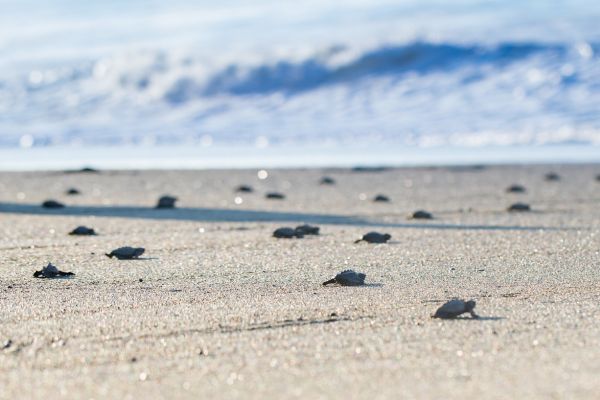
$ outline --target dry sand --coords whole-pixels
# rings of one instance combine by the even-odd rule
[[[594,180],[600,166],[515,167],[407,169],[360,173],[343,170],[272,170],[266,180],[259,180],[255,171],[191,171],[103,172],[99,174],[31,173],[0,173],[0,344],[11,339],[10,347],[0,350],[0,398],[347,398],[464,399],[565,398],[598,399],[600,388],[600,183]],[[476,299],[481,320],[440,321],[429,318],[439,304],[454,296]],[[273,228],[303,222],[320,224],[322,235],[298,240],[272,239]],[[347,267],[367,273],[368,287],[322,287],[321,283]],[[110,260],[102,254],[124,244],[146,247],[145,259],[134,261]],[[77,273],[72,280],[33,279],[32,273],[50,261],[63,270]],[[384,245],[354,244],[354,239],[371,230],[391,233],[392,241]],[[180,197],[177,210],[150,210],[162,193]],[[92,226],[101,234],[96,237],[73,237],[65,234],[81,224]],[[407,215],[417,209],[430,210],[437,218],[432,221],[407,220]],[[38,204],[51,197],[69,204],[64,210],[42,210]],[[530,202],[533,212],[517,214],[504,211],[514,201]],[[529,190],[524,194],[508,194],[503,190],[512,183],[522,183]],[[255,186],[255,194],[234,194],[232,189],[243,182]],[[266,200],[262,195],[272,189],[288,194],[284,201]],[[543,175],[552,169],[563,176],[559,182],[546,182]],[[369,199],[380,192],[390,196],[392,203],[373,203]],[[317,181],[325,174],[336,178],[336,186],[320,186]],[[73,185],[84,193],[69,197],[62,193]]]

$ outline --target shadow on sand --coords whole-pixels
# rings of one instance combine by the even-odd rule
[[[88,216],[167,220],[177,220],[211,222],[280,222],[321,224],[392,228],[404,228],[464,230],[491,230],[506,231],[510,230],[523,231],[550,230],[568,230],[577,228],[563,228],[538,226],[484,225],[477,225],[438,223],[388,223],[357,216],[349,216],[330,214],[322,214],[270,211],[221,209],[213,208],[180,208],[164,210],[144,207],[124,206],[68,206],[64,208],[54,209],[43,208],[39,205],[12,203],[0,203],[0,213],[29,214],[33,215]]]

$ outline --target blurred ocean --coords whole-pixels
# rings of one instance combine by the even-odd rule
[[[489,147],[547,145],[600,145],[600,2],[579,0],[540,1],[536,0],[388,0],[308,1],[241,0],[209,1],[107,0],[92,2],[69,0],[0,0],[0,147],[97,146],[232,146],[252,148],[309,146],[341,148],[349,146],[420,148]]]

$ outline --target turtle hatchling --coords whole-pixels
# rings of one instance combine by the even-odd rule
[[[76,188],[69,188],[65,193],[65,194],[70,195],[78,195],[82,193]]]
[[[367,274],[362,273],[358,273],[352,270],[344,270],[336,275],[334,278],[324,282],[322,285],[327,285],[336,283],[343,286],[360,286],[365,284],[364,282]]]
[[[280,199],[285,199],[285,195],[281,193],[275,192],[271,192],[269,193],[268,193],[264,196],[268,199],[277,199],[282,200]]]
[[[251,186],[247,185],[240,185],[234,190],[237,192],[250,193],[254,191],[254,190]]]
[[[299,232],[304,235],[319,235],[320,228],[316,226],[313,226],[305,224],[304,225],[300,225],[295,228],[296,232]]]
[[[422,210],[418,210],[413,213],[411,217],[413,219],[433,219],[433,215],[429,212]]]
[[[466,301],[458,299],[453,299],[440,306],[432,316],[432,318],[451,319],[455,318],[465,313],[470,313],[472,318],[480,318],[475,314],[474,309],[477,303],[473,300]]]
[[[509,206],[507,210],[510,212],[526,212],[531,210],[530,204],[518,202]]]
[[[278,238],[283,238],[288,239],[295,238],[301,238],[305,235],[301,232],[297,231],[297,230],[290,227],[283,227],[276,229],[273,233],[273,237]]]
[[[510,186],[506,189],[507,194],[508,193],[525,193],[526,191],[525,187],[521,185],[518,184],[514,184]]]
[[[375,202],[390,202],[390,198],[382,194],[378,194],[380,195],[375,196],[373,200]]]
[[[558,181],[561,179],[560,175],[554,172],[550,172],[545,175],[545,180],[548,181]]]
[[[140,256],[145,252],[145,248],[137,248],[127,246],[121,247],[114,250],[109,253],[104,254],[108,257],[111,258],[115,257],[120,260],[136,259]]]
[[[328,176],[325,176],[321,178],[320,183],[322,185],[333,185],[336,183],[334,179]]]
[[[170,209],[175,208],[175,204],[178,199],[175,197],[170,196],[166,195],[159,198],[158,202],[155,208],[158,209]]]
[[[65,205],[57,201],[53,200],[47,200],[43,202],[42,205],[43,208],[54,209],[64,208],[66,206]]]
[[[96,235],[96,233],[93,228],[89,228],[84,226],[78,226],[70,232],[69,231],[69,235],[88,236]]]
[[[34,271],[33,277],[38,278],[58,278],[72,276],[76,275],[72,272],[65,272],[58,270],[58,268],[50,263],[39,271]]]
[[[384,234],[376,232],[368,232],[367,234],[363,235],[361,239],[355,241],[355,243],[360,243],[358,242],[364,241],[368,243],[386,243],[390,238],[391,240],[391,235],[386,233],[387,234]]]

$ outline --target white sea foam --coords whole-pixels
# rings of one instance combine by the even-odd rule
[[[600,15],[600,4],[583,1],[555,1],[553,8],[540,1],[404,1],[348,1],[342,8],[337,1],[308,1],[301,4],[263,0],[250,3],[234,0],[215,5],[208,2],[104,2],[93,5],[67,0],[55,1],[53,9],[40,0],[14,1],[0,0],[3,12],[0,23],[0,146],[88,145],[244,145],[257,148],[288,145],[379,143],[406,146],[491,146],[580,143],[600,145],[600,26],[595,22]]]

